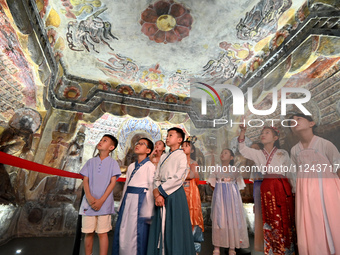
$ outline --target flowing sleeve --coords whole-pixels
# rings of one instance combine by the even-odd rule
[[[171,156],[175,157],[174,164],[170,168],[168,164],[168,166],[164,166],[167,168],[168,173],[166,181],[157,187],[159,191],[162,195],[165,198],[174,192],[182,186],[184,181],[185,181],[188,170],[187,167],[187,158],[185,154],[181,151],[180,152],[182,153],[177,153]]]
[[[263,152],[260,150],[259,150],[246,146],[245,142],[240,142],[239,145],[239,152],[240,152],[242,156],[246,158],[254,161],[256,163],[254,164],[260,165],[261,159],[263,159]]]
[[[297,155],[296,149],[295,145],[291,150],[291,162],[296,168],[298,164],[297,161],[296,155]]]
[[[284,160],[282,164],[287,167],[288,167],[288,172],[286,173],[286,177],[287,177],[292,189],[292,192],[295,193],[296,193],[296,174],[294,165],[290,157],[289,156],[288,152],[284,150],[282,150],[284,153]]]
[[[124,185],[122,194],[120,204],[118,210],[119,212],[121,204],[121,203],[123,199],[126,192],[127,187],[128,183],[128,181],[130,178],[131,172],[133,171],[135,163],[131,163],[127,169],[126,174],[126,180]]]
[[[140,216],[144,218],[150,219],[153,215],[154,204],[153,189],[153,183],[155,172],[155,168],[154,164],[150,161],[147,166],[147,172],[146,170],[147,177],[146,175],[148,185],[148,189],[146,193],[146,195],[141,208]]]
[[[338,150],[334,144],[327,140],[323,140],[325,141],[323,144],[323,151],[325,152],[326,156],[329,160],[333,166],[333,172],[336,174],[340,167],[340,154]]]
[[[153,189],[154,187],[154,189],[159,187],[159,185],[161,185],[160,169],[161,162],[164,160],[165,155],[163,154],[160,159],[158,164],[157,165],[155,172],[153,181],[154,185]]]

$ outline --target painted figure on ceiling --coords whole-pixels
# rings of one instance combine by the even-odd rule
[[[127,81],[132,82],[136,79],[136,75],[139,69],[137,65],[130,58],[121,56],[118,54],[109,53],[114,57],[108,59],[108,62],[103,61],[99,59],[97,60],[100,62],[104,63],[104,66],[99,68],[104,74],[110,77],[114,77],[126,82]]]
[[[108,8],[98,11],[86,19],[79,22],[77,21],[70,21],[68,24],[68,31],[66,34],[68,45],[71,50],[78,51],[84,51],[84,47],[89,53],[92,50],[98,53],[100,52],[95,48],[95,44],[99,44],[102,43],[107,45],[112,51],[114,50],[110,45],[108,41],[111,39],[115,39],[118,40],[118,38],[111,33],[111,23],[104,21],[100,18],[98,16]]]
[[[292,0],[260,0],[258,4],[252,8],[251,12],[247,12],[245,18],[240,20],[236,27],[237,33],[237,38],[244,40],[251,40],[257,42],[261,40],[271,34],[276,32],[278,24],[278,19],[285,11],[289,9],[292,4]]]
[[[177,70],[176,73],[172,74],[169,78],[169,85],[167,86],[167,90],[175,94],[184,94],[189,95],[190,85],[190,79],[189,75],[187,71]]]
[[[203,66],[204,70],[203,76],[213,79],[219,79],[226,80],[233,77],[234,76],[237,69],[237,66],[233,63],[231,59],[227,54],[227,52],[220,54],[218,60],[210,60],[204,67]]]

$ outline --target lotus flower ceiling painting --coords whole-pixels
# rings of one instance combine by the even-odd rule
[[[185,37],[189,36],[193,19],[188,10],[181,4],[172,2],[164,1],[159,1],[154,4],[149,6],[141,15],[142,32],[149,37],[150,40],[153,40],[158,43],[174,43],[180,41]]]

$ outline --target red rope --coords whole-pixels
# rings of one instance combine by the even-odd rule
[[[0,152],[0,163],[8,165],[33,171],[42,173],[64,177],[83,179],[83,176],[80,174],[66,171],[54,168],[37,163],[30,161],[2,152]],[[120,178],[116,181],[121,182],[125,182],[127,178]],[[206,181],[199,181],[199,184],[204,185],[208,184],[207,183]],[[246,179],[244,180],[246,184],[251,183],[249,180],[250,179]]]
[[[30,161],[2,152],[0,152],[0,163],[26,169],[29,170],[52,175],[57,175],[63,177],[75,178],[82,179],[83,177],[82,175],[75,173],[62,170],[54,168],[40,164]]]

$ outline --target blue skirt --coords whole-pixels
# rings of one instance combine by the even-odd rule
[[[165,223],[164,240],[162,240],[162,220],[161,207],[156,207],[150,228],[147,252],[148,255],[161,255],[163,243],[164,245],[165,255],[196,255],[194,244],[192,229],[189,212],[186,196],[183,187],[181,187],[165,199],[165,206],[166,210]]]

